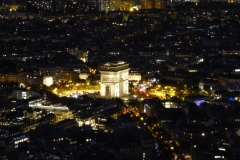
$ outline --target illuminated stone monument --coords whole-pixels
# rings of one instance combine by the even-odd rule
[[[100,67],[101,83],[101,88],[100,92],[101,96],[112,97],[117,97],[122,96],[128,94],[128,84],[129,68],[129,64],[125,62],[119,61],[115,62],[111,62],[101,65]]]

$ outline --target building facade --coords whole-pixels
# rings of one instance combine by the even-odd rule
[[[26,91],[18,90],[14,90],[11,95],[10,97],[13,99],[21,100],[26,99],[30,99],[28,98],[34,97],[38,98],[42,96],[38,93],[34,91]]]
[[[108,12],[109,11],[116,11],[120,10],[121,5],[121,1],[119,0],[99,0],[100,5],[98,6],[100,7],[99,10],[102,11]]]

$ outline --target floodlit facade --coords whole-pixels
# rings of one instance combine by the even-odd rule
[[[141,6],[142,9],[162,9],[166,8],[166,3],[165,5],[166,1],[160,0],[142,0],[141,3],[142,3]]]
[[[128,90],[129,82],[128,84],[129,70],[129,64],[125,62],[120,61],[116,61],[118,62],[108,63],[104,64],[100,66],[101,82],[101,88],[100,92],[101,96],[112,97],[117,97],[122,96],[128,94]]]
[[[21,100],[26,99],[28,99],[34,97],[40,97],[42,96],[38,93],[34,91],[28,91],[16,90],[14,91],[13,91],[10,97],[13,99]]]
[[[47,76],[43,77],[43,84],[49,87],[50,86],[53,84],[53,77],[51,76]]]
[[[89,75],[86,73],[80,73],[79,76],[80,79],[82,79],[86,80],[87,79]]]
[[[139,81],[137,82],[141,81],[141,74],[137,73],[133,73],[129,74],[129,81]]]

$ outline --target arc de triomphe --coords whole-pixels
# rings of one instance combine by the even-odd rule
[[[129,65],[128,63],[121,61],[117,61],[115,62],[109,62],[102,65],[101,64],[99,71],[100,71],[101,79],[100,77],[101,83],[101,88],[100,92],[101,96],[112,97],[117,97],[122,96],[126,94],[128,94],[128,87]]]

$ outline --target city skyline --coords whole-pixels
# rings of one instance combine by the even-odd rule
[[[216,2],[196,1],[171,1],[149,0],[135,1],[131,0],[71,1],[50,0],[46,1],[29,0],[31,1],[18,0],[14,1],[0,1],[0,143],[0,159],[6,160],[25,159],[95,159],[118,160],[122,159],[147,160],[206,160],[210,159],[229,160],[240,160],[240,111],[239,107],[240,101],[240,14],[238,1],[221,1]]]

